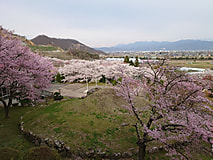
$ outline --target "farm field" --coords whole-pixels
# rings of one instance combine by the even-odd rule
[[[213,61],[211,60],[195,60],[197,61],[191,60],[170,60],[169,63],[179,67],[187,67],[198,68],[209,69],[213,69]]]

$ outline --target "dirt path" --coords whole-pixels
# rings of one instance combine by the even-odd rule
[[[49,87],[48,91],[53,92],[60,92],[62,96],[64,96],[76,98],[81,98],[86,96],[87,92],[87,88],[86,84],[75,83],[73,84],[52,84],[50,88]],[[89,85],[89,90],[96,87],[96,86],[93,85]],[[102,86],[97,86],[100,87],[104,87]]]

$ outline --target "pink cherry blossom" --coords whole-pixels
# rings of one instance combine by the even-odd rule
[[[6,113],[6,117],[8,117],[9,108],[12,104],[12,99],[16,98],[18,99],[23,98],[27,98],[32,100],[36,100],[39,96],[41,91],[50,85],[52,78],[56,71],[51,62],[48,61],[44,58],[40,56],[36,53],[33,53],[27,46],[23,45],[22,41],[12,35],[12,33],[7,31],[1,27],[0,28],[0,84],[0,88],[5,89],[9,91],[7,99],[2,98],[3,95],[1,95],[0,100],[4,105]],[[8,100],[7,103],[6,99]]]
[[[144,71],[142,76],[138,77],[131,77],[124,75],[122,76],[122,80],[116,88],[117,94],[125,99],[128,104],[128,108],[136,118],[134,126],[135,126],[138,139],[139,153],[139,159],[144,159],[146,152],[146,148],[149,142],[154,141],[158,141],[164,145],[165,150],[167,150],[169,155],[173,155],[175,154],[180,156],[180,158],[187,159],[187,156],[190,156],[190,150],[182,152],[181,147],[187,147],[184,145],[191,143],[199,144],[203,141],[210,143],[213,138],[213,111],[209,106],[213,104],[204,94],[203,90],[212,88],[212,81],[200,78],[193,75],[187,75],[186,73],[178,71],[176,67],[170,66],[164,60],[154,63],[155,64],[147,62],[148,69]],[[150,102],[146,107],[142,104],[135,106],[134,100],[138,95]],[[148,114],[149,118],[146,120],[142,119],[144,113]],[[140,69],[144,70],[144,68]],[[149,112],[142,112],[147,111]]]

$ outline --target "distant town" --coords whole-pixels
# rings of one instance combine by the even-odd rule
[[[101,55],[103,56],[110,57],[122,57],[126,55],[127,55],[130,57],[134,57],[138,56],[141,59],[161,59],[167,57],[165,58],[176,59],[203,59],[212,60],[213,58],[213,50],[209,51],[165,51],[161,50],[159,51],[139,51],[135,52],[129,51],[125,51],[109,52],[105,55]]]

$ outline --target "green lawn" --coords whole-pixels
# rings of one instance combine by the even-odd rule
[[[136,143],[136,138],[134,129],[131,125],[123,127],[120,125],[123,123],[131,123],[131,120],[124,109],[119,105],[124,104],[123,99],[119,99],[112,94],[112,89],[102,89],[91,95],[87,98],[83,99],[73,99],[62,102],[52,104],[47,107],[37,108],[39,109],[34,108],[30,113],[24,115],[24,127],[36,134],[39,134],[45,137],[53,136],[58,139],[62,139],[67,144],[76,152],[80,148],[87,150],[88,148],[93,147],[97,149],[108,150],[117,152],[127,150],[130,148],[137,148]]]
[[[14,107],[10,108],[10,113],[9,111],[10,117],[11,118],[5,119],[4,111],[4,107],[0,107],[0,148],[2,148],[9,147],[17,150],[21,152],[23,152],[30,148],[34,146],[34,144],[28,141],[20,134],[18,126],[19,126],[20,117],[28,111],[32,109],[31,107]]]

